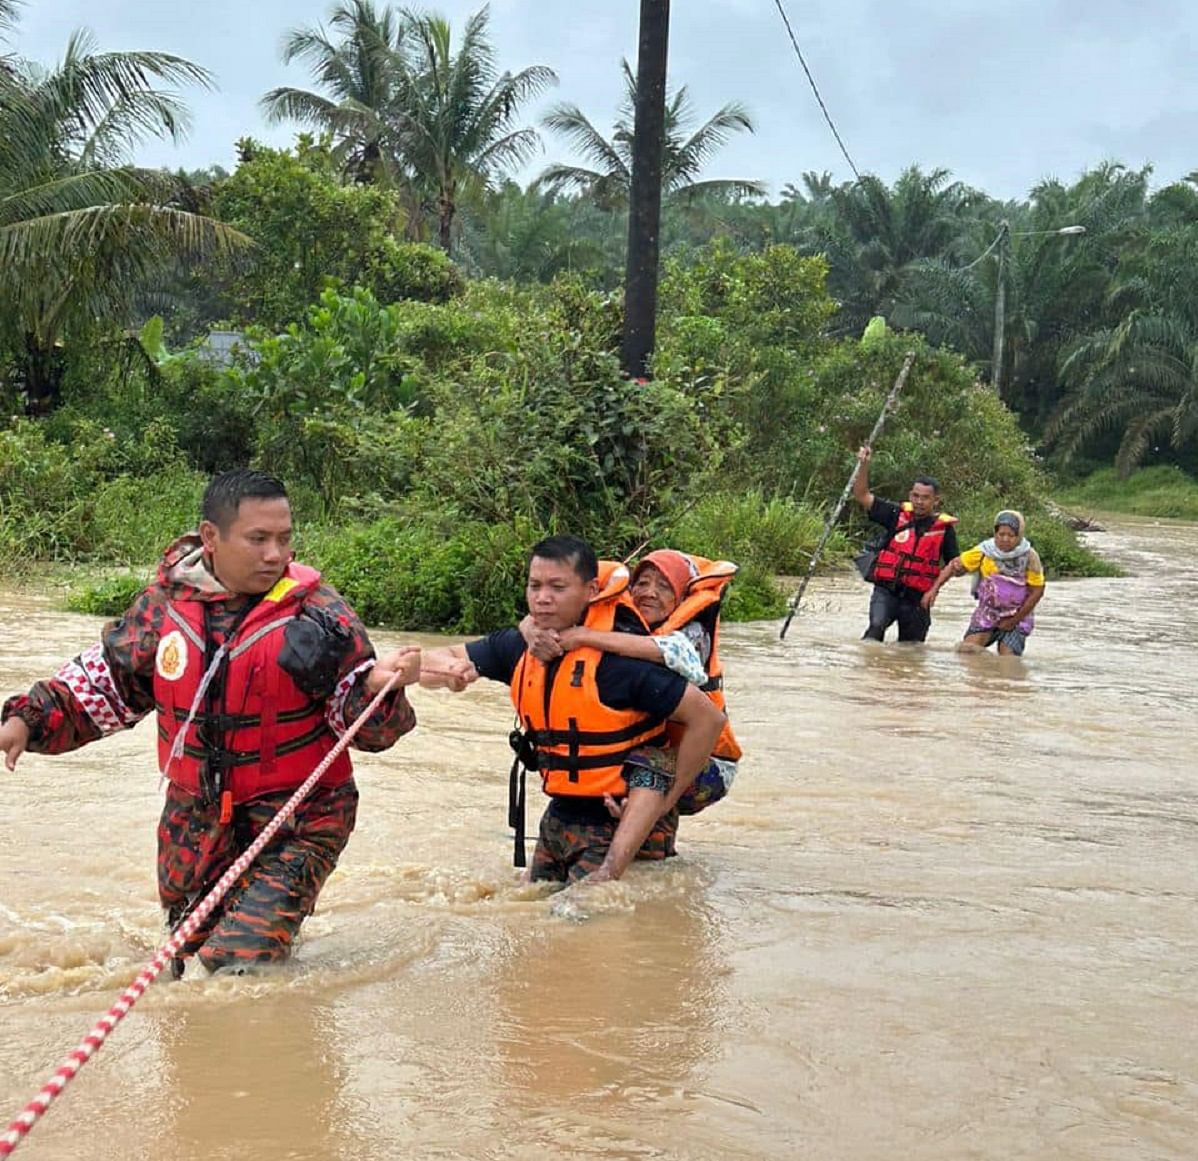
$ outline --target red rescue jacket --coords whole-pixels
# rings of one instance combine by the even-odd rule
[[[941,570],[940,560],[944,535],[948,528],[957,523],[957,518],[943,513],[937,515],[929,528],[921,536],[915,532],[913,510],[910,502],[903,502],[895,531],[886,547],[880,551],[870,579],[877,583],[898,583],[923,594],[929,590]]]
[[[197,796],[202,792],[201,772],[209,765],[223,766],[221,789],[222,805],[244,802],[272,792],[296,788],[335,746],[336,738],[325,720],[325,703],[308,698],[278,664],[285,626],[297,615],[305,596],[319,585],[320,573],[294,561],[280,580],[247,615],[231,641],[220,686],[219,704],[214,708],[202,697],[179,754],[171,761],[172,749],[197,700],[200,683],[209,662],[202,600],[171,599],[157,650],[153,683],[158,719],[158,753],[161,772],[179,787]],[[349,754],[342,752],[319,782],[326,788],[342,784],[353,775]]]

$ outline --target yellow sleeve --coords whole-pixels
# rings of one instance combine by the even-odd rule
[[[968,572],[975,572],[980,569],[984,559],[984,555],[979,545],[962,552],[959,558],[964,569]]]
[[[1026,576],[1027,585],[1033,587],[1042,587],[1046,584],[1042,563],[1036,551],[1032,549],[1029,554]]]

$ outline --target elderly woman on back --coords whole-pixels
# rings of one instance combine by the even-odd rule
[[[931,609],[942,586],[953,577],[967,572],[975,574],[974,593],[977,605],[964,637],[964,644],[984,648],[996,643],[1000,654],[1021,656],[1034,626],[1033,610],[1044,595],[1045,581],[1043,567],[1038,554],[1024,534],[1024,518],[1016,510],[1003,510],[995,517],[993,537],[979,543],[945,565],[931,588],[922,599],[923,608]]]

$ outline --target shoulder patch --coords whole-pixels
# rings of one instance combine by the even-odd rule
[[[186,671],[188,660],[187,644],[180,630],[174,630],[160,639],[156,654],[156,671],[162,679],[173,682],[180,679]]]
[[[263,599],[272,602],[278,602],[285,598],[287,594],[297,587],[297,582],[293,579],[284,575],[276,583],[266,595]]]

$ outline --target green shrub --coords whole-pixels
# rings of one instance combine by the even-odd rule
[[[406,300],[435,303],[443,303],[462,294],[465,285],[461,273],[444,251],[427,244],[399,242],[385,235],[368,255],[366,272],[359,278],[359,284],[367,287],[380,302],[389,303]]]
[[[783,615],[786,607],[786,598],[775,579],[767,570],[755,564],[742,567],[727,591],[721,613],[722,621],[739,622],[772,619]]]
[[[590,539],[601,553],[621,555],[682,503],[689,489],[703,486],[705,475],[719,460],[718,447],[692,399],[665,382],[635,383],[621,376],[614,354],[563,344],[562,349],[496,355],[483,359],[437,390],[436,411],[423,466],[422,484],[426,497],[447,501],[469,518],[491,526],[523,520],[532,526],[577,534]]]
[[[122,476],[102,484],[96,491],[93,502],[95,538],[90,554],[111,562],[126,565],[153,564],[176,538],[198,526],[201,501],[208,477],[187,468],[140,478]]]
[[[703,499],[672,528],[668,539],[671,545],[711,557],[728,558],[741,565],[755,564],[773,573],[795,575],[806,572],[810,557],[823,531],[826,516],[808,505],[784,498],[765,498],[760,491],[752,490],[741,494],[717,493]],[[851,552],[849,539],[837,528],[831,535],[822,555],[822,562],[832,564],[847,559]]]
[[[101,460],[109,453],[110,441],[102,434],[92,433],[88,441],[72,449],[47,439],[44,430],[32,421],[18,419],[0,433],[0,563],[6,566],[33,560],[73,560],[91,550],[96,538],[92,500],[95,478],[75,460],[84,464]]]
[[[225,375],[200,353],[190,352],[174,359],[161,368],[161,381],[156,394],[156,402],[164,415],[174,426],[179,447],[193,469],[209,475],[248,465],[254,452],[257,420],[253,413],[253,401],[246,396],[235,379]]]
[[[208,278],[226,282],[228,314],[239,324],[258,324],[275,331],[302,317],[325,289],[349,287],[359,283],[397,294],[431,278],[432,271],[421,272],[417,258],[405,270],[402,246],[393,239],[404,218],[395,193],[374,184],[345,183],[327,147],[301,139],[294,154],[253,144],[242,150],[243,159],[236,172],[219,185],[214,201],[214,215],[250,236],[257,244],[248,261],[229,274],[214,265]]]
[[[416,524],[394,517],[343,530],[320,529],[305,537],[303,550],[309,559],[346,598],[367,624],[384,624],[401,629],[475,633],[515,624],[522,608],[527,549],[538,538],[531,531],[466,524],[449,533],[436,523]]]
[[[407,355],[418,357],[430,370],[438,370],[445,366],[465,363],[473,357],[492,350],[512,349],[502,327],[489,314],[476,311],[463,302],[440,305],[417,302],[402,302],[393,307],[397,333],[397,349]]]
[[[70,611],[108,617],[117,617],[124,613],[147,585],[149,577],[137,574],[124,574],[88,584],[70,593],[65,604]]]

